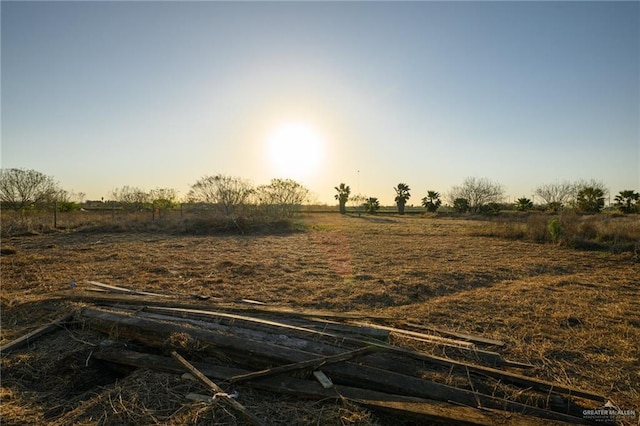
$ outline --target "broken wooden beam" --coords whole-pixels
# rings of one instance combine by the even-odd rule
[[[74,317],[74,313],[69,313],[54,320],[16,339],[5,344],[0,347],[0,354],[11,352],[31,343],[39,338],[60,328],[65,323],[69,321]]]
[[[374,390],[387,390],[392,393],[446,401],[455,401],[463,405],[488,407],[507,411],[528,413],[539,417],[563,421],[576,418],[562,413],[531,406],[515,401],[511,401],[476,392],[422,379],[367,365],[345,362],[340,364],[325,365],[324,371],[332,376],[336,383],[365,385]],[[121,336],[130,336],[141,341],[164,342],[171,333],[187,333],[194,338],[218,347],[230,349],[238,353],[247,352],[253,356],[259,355],[264,358],[287,362],[299,362],[315,358],[318,354],[223,334],[170,323],[157,321],[93,309],[85,308],[81,313],[88,324],[96,329],[107,332],[114,330]]]
[[[356,344],[362,346],[373,346],[415,359],[449,367],[465,369],[471,373],[496,378],[504,382],[520,386],[529,387],[535,390],[567,396],[573,396],[603,403],[605,399],[602,395],[576,388],[556,383],[548,382],[539,379],[497,369],[441,357],[411,350],[378,342],[320,332],[315,330],[308,330],[312,335],[323,336],[328,336],[342,344]],[[104,326],[102,331],[109,332],[113,326],[113,321],[118,322],[119,319],[123,318],[122,314],[111,314],[107,312],[87,308],[83,312],[91,312],[90,316],[102,316],[109,318],[109,322]],[[262,343],[256,343],[251,339],[240,339],[237,344],[247,343],[242,352],[250,354],[255,353],[260,353],[261,349],[267,347]],[[310,359],[308,358],[286,358],[292,354],[285,349],[276,344],[275,348],[283,351],[278,355],[279,350],[273,353],[275,361],[298,362]],[[310,344],[314,342],[309,341],[309,345],[304,346],[314,351],[327,349],[318,348]],[[151,338],[151,334],[147,335],[137,332],[137,336],[142,339]],[[162,327],[157,327],[162,331],[164,336],[169,330]],[[178,328],[178,332],[187,330],[188,333],[189,328]],[[369,360],[377,355],[367,355]],[[272,322],[271,323],[279,327],[280,323]],[[135,316],[130,320],[135,323]],[[311,356],[317,357],[317,353]],[[194,329],[197,333],[200,330]],[[305,350],[305,354],[310,354]]]
[[[215,392],[214,397],[219,397],[222,403],[233,409],[242,415],[251,425],[261,426],[264,424],[257,417],[250,412],[241,404],[233,398],[232,398],[221,388],[175,351],[171,351],[171,356],[177,361],[191,374],[200,382]]]
[[[343,385],[336,385],[330,389],[325,389],[314,382],[285,376],[263,377],[245,384],[253,388],[311,399],[345,399],[378,410],[404,416],[422,421],[434,420],[461,425],[477,425],[492,426],[496,425],[523,426],[536,426],[544,423],[538,418],[528,416],[515,412],[505,412],[464,406],[428,399],[383,392]],[[126,350],[108,350],[95,353],[94,357],[103,361],[177,374],[181,374],[183,370],[172,358]],[[193,364],[205,375],[215,379],[226,381],[235,375],[248,374],[248,371],[236,368],[194,362]],[[554,420],[553,425],[584,423],[583,419],[568,416],[564,421]],[[209,401],[210,397],[204,395],[203,399]]]
[[[271,376],[287,372],[309,368],[317,368],[323,365],[327,365],[333,363],[345,361],[364,354],[370,353],[379,349],[373,346],[367,346],[369,347],[360,348],[335,355],[316,358],[306,361],[284,365],[242,375],[234,376],[229,379],[229,383],[238,383],[262,377]]]
[[[307,334],[312,334],[327,339],[337,339],[344,343],[362,346],[363,345],[375,345],[388,350],[405,354],[420,360],[430,361],[438,358],[416,351],[399,347],[382,342],[369,340],[352,336],[343,335],[325,331],[321,331],[306,327],[292,325],[281,322],[232,313],[207,310],[178,308],[158,306],[153,307],[145,307],[145,310],[170,314],[180,314],[192,316],[199,318],[215,318],[219,320],[225,319],[231,321],[240,321],[266,327],[278,327],[285,329],[289,332],[293,332]],[[476,355],[478,358],[494,365],[501,365],[522,368],[532,368],[531,364],[526,364],[503,359],[499,353],[472,348],[466,348],[455,346],[450,346],[454,349],[465,350]],[[451,360],[452,364],[457,361]]]

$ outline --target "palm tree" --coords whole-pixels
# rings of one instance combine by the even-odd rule
[[[364,204],[365,212],[369,214],[376,214],[377,210],[380,208],[380,204],[378,198],[374,197],[369,197]]]
[[[632,190],[624,190],[614,197],[619,210],[624,213],[637,213],[640,199],[640,194]]]
[[[350,187],[342,183],[335,188],[338,193],[334,196],[339,202],[339,209],[341,214],[346,214],[346,204],[349,199],[350,193]]]
[[[403,216],[404,212],[404,209],[406,202],[410,197],[410,192],[409,194],[410,189],[408,185],[403,183],[399,183],[394,189],[396,193],[395,201],[398,207],[398,213]]]
[[[522,197],[517,199],[516,204],[516,209],[519,211],[527,211],[533,208],[533,202],[529,199],[525,197]]]
[[[577,205],[580,210],[587,213],[598,213],[604,206],[604,192],[602,189],[593,187],[586,187],[581,189],[578,193],[577,198]]]
[[[427,197],[422,198],[422,205],[426,208],[428,212],[435,212],[439,208],[441,204],[440,195],[437,191],[428,191]]]

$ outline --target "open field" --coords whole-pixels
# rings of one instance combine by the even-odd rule
[[[2,345],[57,317],[73,302],[51,298],[54,293],[89,280],[141,290],[184,295],[186,301],[192,293],[215,298],[257,300],[271,305],[383,316],[504,340],[507,344],[499,351],[507,359],[536,365],[525,374],[603,394],[619,408],[640,411],[640,264],[634,252],[582,251],[560,245],[494,237],[495,222],[416,216],[342,216],[335,214],[304,215],[299,230],[272,235],[195,236],[157,232],[128,233],[99,231],[61,232],[2,239]],[[97,377],[91,383],[77,384],[66,400],[55,399],[61,385],[52,375],[38,384],[34,364],[47,358],[64,359],[64,351],[73,351],[73,357],[86,358],[89,348],[77,349],[90,337],[79,332],[57,342],[45,337],[41,346],[2,358],[3,375],[0,412],[4,424],[60,424],[61,415],[105,391],[131,402],[150,405],[148,383],[183,387],[172,376],[138,372],[119,382]],[[300,418],[300,424],[393,424],[393,420],[360,408],[331,403],[308,409],[309,404],[258,393],[251,393],[254,410],[268,412],[276,424],[285,424],[287,418]],[[104,414],[82,424],[210,423],[212,414],[203,409],[166,403],[163,410],[136,412],[136,416],[121,417],[122,407],[104,402]],[[235,424],[232,416],[217,422]],[[126,388],[133,381],[143,387]],[[72,374],[62,367],[60,374]]]

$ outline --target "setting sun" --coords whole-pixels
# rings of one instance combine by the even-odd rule
[[[302,122],[288,122],[277,127],[268,137],[266,143],[267,156],[270,165],[278,176],[283,177],[297,179],[308,177],[316,172],[322,163],[324,154],[324,141],[320,133],[310,126]]]

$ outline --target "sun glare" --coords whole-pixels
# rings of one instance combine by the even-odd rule
[[[324,141],[322,137],[313,127],[301,122],[290,122],[277,127],[269,136],[266,144],[268,160],[271,166],[278,177],[297,179],[302,179],[310,176],[317,172],[323,160],[324,148]]]

